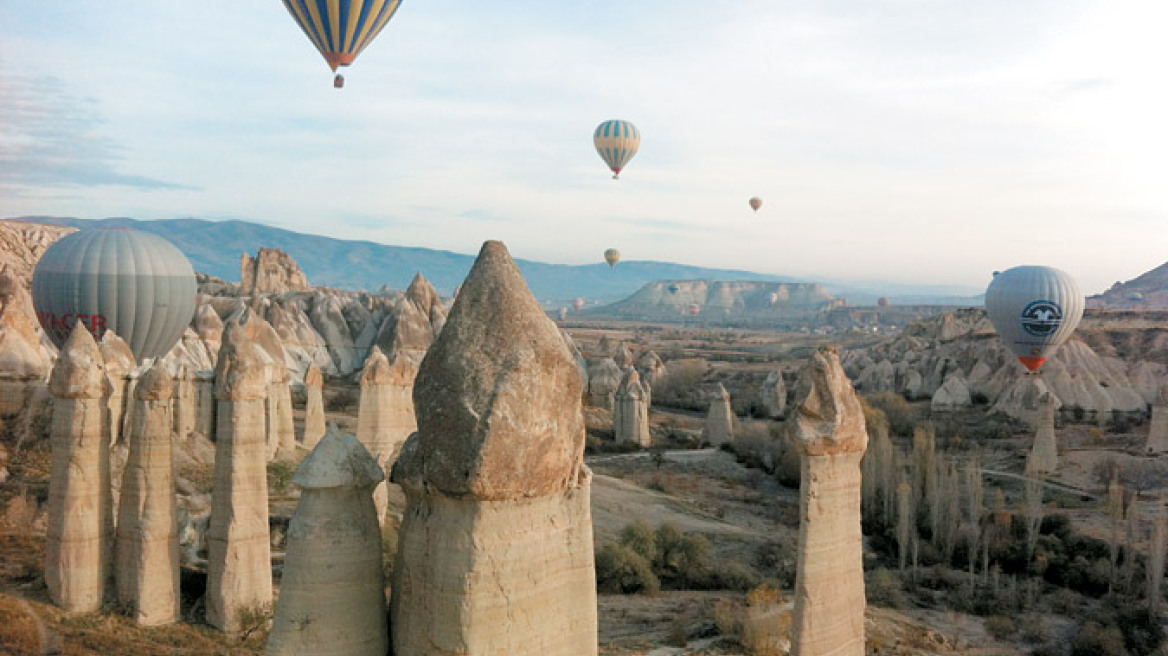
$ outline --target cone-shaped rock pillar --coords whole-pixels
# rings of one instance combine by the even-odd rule
[[[581,403],[582,383],[575,361],[553,323],[546,317],[502,243],[487,241],[464,284],[440,336],[423,361],[414,392],[420,430],[407,440],[391,477],[406,490],[407,501],[394,576],[391,616],[394,653],[398,656],[426,656],[506,654],[510,656],[588,656],[597,654],[597,620],[590,504],[590,473],[583,463],[584,427]]]
[[[90,612],[101,609],[112,570],[113,537],[109,523],[109,449],[108,434],[103,423],[107,416],[105,401],[106,382],[103,362],[99,348],[91,334],[78,321],[63,348],[51,374],[49,387],[54,399],[51,431],[52,469],[49,491],[45,578],[51,600],[68,612]]]
[[[614,438],[617,443],[633,443],[645,447],[651,446],[651,439],[648,416],[649,395],[640,380],[640,375],[634,367],[628,367],[615,395],[613,413]]]
[[[363,445],[352,436],[339,433],[334,425],[299,467],[292,481],[303,488],[299,504],[289,526],[283,580],[267,648],[268,656],[385,656],[388,646],[380,525],[372,497],[373,488],[385,478],[381,468]]]
[[[794,442],[801,456],[801,518],[798,548],[791,655],[796,656],[863,656],[865,648],[864,627],[865,594],[862,557],[860,465],[868,440],[862,408],[833,348],[816,353],[799,378],[792,429]]]
[[[416,367],[402,358],[392,364],[379,347],[374,346],[366,362],[360,378],[361,391],[358,412],[357,438],[369,451],[385,471],[389,471],[401,450],[406,439],[416,428],[412,399],[408,395],[412,392]],[[388,501],[387,483],[379,484],[374,493],[374,501],[378,511],[378,516],[384,518]]]
[[[164,367],[156,363],[139,380],[135,387],[133,420],[128,427],[129,456],[122,482],[115,547],[115,570],[119,603],[133,609],[135,620],[143,626],[156,626],[179,620],[179,561],[175,490],[171,446],[173,384]]]
[[[323,401],[323,378],[321,370],[313,363],[308,369],[304,380],[306,397],[304,431],[301,443],[303,447],[309,450],[314,449],[326,432],[326,425]]]
[[[761,405],[765,410],[767,417],[776,419],[782,417],[786,409],[787,395],[787,389],[781,372],[776,370],[771,372],[764,381],[760,394]]]
[[[265,398],[268,386],[262,349],[248,338],[244,326],[232,320],[225,330],[216,371],[217,413],[215,471],[211,516],[208,532],[208,571],[206,610],[208,623],[226,632],[238,632],[242,613],[270,604],[272,600],[268,499],[266,472]]]
[[[1027,460],[1025,471],[1026,475],[1036,475],[1054,473],[1058,467],[1058,458],[1055,428],[1055,419],[1056,401],[1050,393],[1045,393],[1038,399],[1036,412],[1032,415],[1037,425],[1036,432],[1032,448]]]
[[[711,399],[702,433],[702,441],[715,447],[733,440],[734,415],[730,401],[730,395],[720,383],[715,385],[710,394]]]

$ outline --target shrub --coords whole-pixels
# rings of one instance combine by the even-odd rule
[[[285,494],[289,485],[292,481],[297,466],[292,462],[280,460],[267,463],[267,470],[268,488],[278,495]]]
[[[1051,639],[1050,631],[1041,615],[1035,614],[1027,614],[1020,619],[1019,628],[1025,641],[1032,644],[1045,643]]]
[[[784,539],[773,539],[761,544],[756,548],[754,562],[765,577],[775,580],[781,587],[790,588],[794,586],[797,565],[795,557],[797,549],[796,541],[789,538]]]
[[[703,535],[684,533],[671,523],[663,523],[658,528],[655,535],[657,555],[653,563],[655,571],[661,580],[665,580],[676,586],[684,586],[690,581],[707,576],[707,560],[711,545]]]
[[[724,566],[714,569],[709,577],[708,586],[693,586],[697,587],[707,587],[711,589],[718,589],[738,591],[747,591],[759,584],[759,576],[749,568],[739,563],[731,562]]]
[[[655,531],[643,518],[623,527],[619,539],[620,543],[644,558],[648,562],[653,560],[657,555],[656,535]]]
[[[1117,626],[1104,626],[1094,621],[1088,620],[1080,629],[1071,643],[1070,656],[1131,656],[1124,644],[1123,634]]]
[[[700,385],[708,369],[708,364],[704,359],[692,358],[693,359],[671,360],[666,367],[666,373],[653,389],[653,400],[655,404],[699,410],[706,409],[701,394]]]
[[[865,589],[867,601],[872,604],[901,609],[908,607],[908,601],[902,589],[900,578],[896,573],[884,568],[879,568],[869,573]]]
[[[660,581],[654,573],[651,564],[644,558],[624,545],[608,544],[597,551],[595,556],[598,591],[606,593],[632,593],[655,594],[660,591]]]
[[[890,429],[893,434],[904,436],[911,436],[915,423],[914,416],[911,407],[904,397],[891,391],[886,391],[864,396],[866,403],[873,408],[882,411],[886,418]]]
[[[995,615],[986,619],[985,626],[987,632],[997,640],[1006,640],[1017,632],[1017,626],[1012,618],[1002,615]]]
[[[346,387],[337,390],[332,396],[327,399],[326,405],[328,410],[337,412],[351,410],[355,410],[359,404],[360,394],[359,388],[353,387]]]

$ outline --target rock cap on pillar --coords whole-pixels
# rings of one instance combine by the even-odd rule
[[[105,387],[104,366],[99,346],[82,322],[77,322],[62,349],[51,374],[49,383],[50,391],[54,397],[75,399],[86,398],[99,398],[103,395]]]
[[[264,355],[259,345],[250,339],[243,322],[233,320],[228,323],[224,331],[223,342],[215,370],[215,395],[217,399],[225,401],[240,401],[265,399],[267,392],[267,379]]]
[[[334,423],[330,422],[324,437],[298,467],[292,481],[303,488],[312,489],[351,487],[372,487],[386,478],[383,470],[365,447],[352,435],[342,433]]]
[[[862,408],[852,385],[842,367],[838,350],[828,347],[817,351],[801,373],[794,402],[796,407],[791,428],[795,444],[802,454],[816,456],[865,451],[868,439]]]
[[[164,366],[157,362],[143,374],[135,388],[134,393],[135,399],[146,401],[168,400],[172,398],[174,391],[174,381]]]
[[[427,485],[453,496],[471,495],[482,500],[503,500],[554,494],[575,483],[583,465],[584,431],[582,412],[564,410],[579,406],[583,386],[576,363],[554,323],[543,312],[502,242],[485,242],[452,308],[447,323],[421,364],[413,392],[420,432],[407,441],[390,480],[407,485]]]
[[[310,364],[305,374],[304,383],[306,386],[319,387],[323,387],[323,377],[322,373],[317,365],[315,363]]]
[[[363,367],[360,379],[360,386],[373,385],[387,385],[395,382],[394,371],[390,364],[388,359],[379,346],[373,345]]]

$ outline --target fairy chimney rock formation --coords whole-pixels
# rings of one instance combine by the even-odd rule
[[[7,266],[1,266],[0,271],[0,415],[14,415],[25,409],[31,395],[33,386],[44,381],[52,368],[52,356],[42,344],[38,334],[30,297],[17,273]]]
[[[356,437],[368,450],[383,470],[390,471],[406,439],[416,428],[412,395],[416,371],[412,363],[401,359],[394,365],[378,347],[374,346],[362,372],[360,380],[360,396]],[[386,483],[377,486],[373,496],[379,517],[384,517],[387,509],[389,494]]]
[[[588,377],[589,385],[588,390],[589,404],[596,407],[612,410],[616,390],[622,380],[622,370],[611,357],[603,357],[591,362],[588,369]]]
[[[173,382],[163,366],[155,364],[138,381],[134,394],[132,420],[128,426],[129,458],[122,481],[115,547],[115,570],[119,603],[133,610],[136,621],[142,626],[154,626],[175,622],[180,618],[178,536],[171,445]]]
[[[116,444],[121,441],[124,416],[128,405],[127,392],[129,381],[128,377],[137,365],[136,358],[126,342],[111,330],[107,330],[102,336],[99,345],[103,360],[108,381],[107,414],[105,422],[109,427],[111,444]]]
[[[798,547],[791,654],[795,656],[862,656],[865,652],[864,622],[865,598],[862,556],[860,463],[868,442],[862,408],[833,348],[817,352],[800,375],[792,425],[793,440],[801,456],[801,517]]]
[[[244,296],[259,294],[278,294],[290,291],[309,291],[310,287],[306,276],[291,256],[279,249],[261,248],[254,258],[245,252],[241,259],[241,273],[240,294]]]
[[[731,406],[729,394],[719,382],[711,388],[708,393],[711,400],[702,433],[702,441],[714,446],[719,446],[733,439],[734,414]]]
[[[1162,389],[1152,404],[1150,425],[1146,447],[1149,452],[1156,453],[1168,452],[1168,389]]]
[[[651,440],[648,416],[648,395],[635,368],[629,366],[615,394],[613,414],[614,438],[617,443],[633,443],[645,447],[651,446]]]
[[[971,393],[963,377],[959,374],[952,374],[945,380],[943,384],[933,395],[931,402],[931,412],[949,412],[970,407],[972,403]]]
[[[628,346],[622,342],[618,345],[614,351],[613,358],[614,361],[622,370],[633,364],[634,358]]]
[[[764,381],[759,398],[768,418],[781,418],[786,409],[787,397],[787,389],[781,372],[777,370],[771,372]]]
[[[210,524],[208,530],[208,567],[206,609],[208,623],[226,632],[237,632],[241,627],[241,615],[272,602],[272,591],[265,436],[265,399],[268,389],[263,349],[248,337],[246,327],[233,320],[227,326],[216,372],[215,391],[217,402],[215,473]]]
[[[641,376],[643,385],[648,385],[650,389],[658,384],[663,378],[666,372],[666,368],[664,363],[658,355],[652,350],[646,350],[638,357],[636,366]]]
[[[323,377],[319,369],[314,365],[310,365],[304,380],[306,397],[304,431],[302,438],[302,446],[310,450],[314,449],[326,432],[325,412],[323,402]]]
[[[404,298],[414,303],[422,312],[431,326],[434,337],[440,333],[447,319],[447,309],[440,296],[433,286],[419,271],[405,292]]]
[[[1045,393],[1038,400],[1035,415],[1037,427],[1032,448],[1027,460],[1025,471],[1027,475],[1033,475],[1054,473],[1058,466],[1058,458],[1055,428],[1055,417],[1056,403],[1054,397],[1049,393]]]
[[[101,609],[111,568],[113,541],[109,521],[109,452],[103,424],[106,381],[100,349],[90,333],[78,321],[62,349],[51,375],[49,385],[54,401],[51,431],[52,467],[49,490],[45,578],[51,600],[67,612],[89,612]]]
[[[590,472],[583,463],[584,425],[581,401],[582,385],[575,361],[552,321],[546,317],[502,243],[485,243],[442,332],[421,366],[415,390],[419,430],[407,440],[391,478],[405,489],[407,501],[394,576],[391,614],[393,652],[399,656],[445,656],[449,654],[507,654],[511,656],[594,656],[597,652],[597,618],[590,501]]]
[[[292,481],[302,488],[301,499],[289,526],[283,579],[266,653],[270,656],[384,656],[388,648],[380,524],[372,498],[373,488],[385,478],[382,470],[365,447],[351,435],[342,435],[333,425],[298,468]]]

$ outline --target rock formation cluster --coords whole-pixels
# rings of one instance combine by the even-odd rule
[[[391,478],[405,489],[407,501],[394,576],[391,613],[393,650],[398,656],[439,656],[449,654],[506,654],[518,656],[585,656],[597,654],[597,617],[590,506],[590,473],[583,462],[584,426],[581,405],[582,385],[576,363],[555,325],[545,316],[501,242],[486,242],[463,287],[444,329],[422,364],[414,392],[419,428],[406,442]]]
[[[796,395],[792,439],[801,456],[800,522],[791,653],[795,656],[862,656],[865,652],[864,614],[865,598],[861,520],[861,461],[868,441],[863,410],[835,350],[823,350],[815,354],[801,374]]]
[[[244,253],[241,258],[241,276],[240,291],[242,295],[281,293],[291,291],[305,291],[310,289],[307,277],[290,255],[279,249],[261,248],[254,259],[250,254]]]
[[[288,530],[284,572],[266,653],[270,656],[385,656],[388,646],[380,525],[372,497],[373,489],[385,476],[366,448],[351,435],[342,435],[334,426],[300,465],[292,481],[304,490]]]

